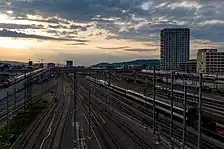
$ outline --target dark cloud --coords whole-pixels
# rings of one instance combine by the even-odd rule
[[[40,24],[41,25],[34,25],[36,24],[28,25],[14,24],[4,23],[0,23],[0,28],[13,29],[43,29],[44,27],[44,26]]]
[[[62,28],[67,29],[67,26],[61,25],[48,25],[49,28],[54,28],[55,29]]]
[[[70,29],[73,29],[79,31],[88,31],[86,30],[94,25],[85,25],[85,26],[73,24],[71,26],[70,24]]]
[[[89,45],[86,43],[69,43],[71,44],[66,44],[69,45]]]
[[[0,37],[6,37],[21,38],[31,38],[43,40],[51,40],[66,41],[70,41],[83,42],[87,42],[88,40],[71,39],[61,38],[56,38],[52,37],[44,36],[29,34],[22,33],[14,31],[6,30],[8,29],[4,29],[0,31]]]
[[[56,30],[48,30],[47,33],[49,33],[57,35],[58,33],[58,31]]]
[[[130,48],[128,49],[124,49],[124,51],[135,52],[147,52],[156,51],[158,49],[149,49],[135,48]]]
[[[125,46],[121,47],[112,47],[114,48],[108,47],[97,47],[95,48],[103,49],[116,50],[121,49],[125,49],[130,47],[128,46]]]
[[[30,1],[13,1],[12,3],[12,7],[15,8],[20,8],[20,13],[34,13],[42,12],[42,14],[50,16],[54,14],[57,14],[64,18],[78,20],[82,21],[84,20],[88,20],[88,21],[95,17],[97,15],[101,15],[101,16],[106,18],[112,16],[117,16],[119,17],[121,13],[122,15],[122,10],[126,10],[130,9],[135,8],[140,5],[143,0],[94,0],[96,1],[90,0],[81,0],[83,1],[75,0],[46,0],[42,1],[38,0],[34,0]]]
[[[96,36],[101,35],[104,33],[100,32],[95,34]]]
[[[70,24],[68,20],[73,20],[77,22],[83,22],[88,23],[92,21],[96,21],[97,28],[106,30],[115,35],[107,37],[109,39],[113,38],[122,39],[129,39],[135,41],[159,41],[159,33],[162,28],[177,27],[187,27],[191,28],[192,39],[200,39],[221,42],[223,42],[224,28],[223,24],[210,24],[202,27],[199,23],[208,20],[224,20],[224,0],[202,0],[198,1],[190,0],[179,1],[173,0],[104,0],[30,0],[25,0],[21,1],[13,0],[11,8],[15,11],[14,16],[20,16],[28,13],[31,14],[39,14],[49,19],[45,20],[34,20],[58,24]],[[70,28],[79,31],[85,31],[90,27],[77,25],[71,25]],[[150,23],[143,25],[136,28],[132,27],[146,20]],[[131,24],[130,26],[122,24],[117,24],[117,21]],[[146,2],[148,2],[143,8],[140,6]],[[58,16],[65,19],[61,19],[52,16]],[[132,18],[134,14],[135,19]],[[60,26],[51,26],[56,27]]]
[[[94,36],[98,36],[104,34],[101,32],[99,32],[95,34],[92,33],[88,35],[89,37]]]
[[[58,23],[63,24],[70,24],[69,21],[65,20],[63,20],[55,18],[41,19],[31,19],[26,16],[22,17],[20,17],[17,19],[22,20],[27,20],[37,22],[41,22],[55,24],[60,24]]]

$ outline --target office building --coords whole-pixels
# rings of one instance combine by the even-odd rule
[[[179,65],[179,69],[177,70],[184,72],[192,73],[196,73],[197,64],[197,60],[188,60],[190,61],[180,63]]]
[[[185,62],[189,60],[189,56],[190,38],[190,29],[188,28],[171,28],[167,29],[163,29],[161,32],[160,39],[161,37],[160,50],[160,60],[161,58],[160,64],[160,68],[163,70],[177,70],[179,66],[179,64]]]
[[[217,49],[199,49],[197,55],[197,72],[200,73],[217,74],[224,74],[224,52],[218,52]]]

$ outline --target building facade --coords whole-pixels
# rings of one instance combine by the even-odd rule
[[[197,64],[197,60],[190,60],[186,62],[184,62],[179,64],[179,71],[190,73],[196,73]]]
[[[67,62],[66,60],[66,67],[73,67],[73,61],[68,60]]]
[[[197,73],[201,73],[218,74],[224,74],[224,52],[218,52],[218,50],[216,49],[199,49],[197,55]]]
[[[189,60],[190,36],[190,29],[188,28],[170,28],[168,29],[164,29],[161,31],[160,38],[160,60],[161,58],[160,64],[160,68],[163,70],[177,70],[179,66],[180,63],[185,62]]]
[[[54,63],[48,63],[47,66],[48,68],[52,68],[56,66],[56,64]]]

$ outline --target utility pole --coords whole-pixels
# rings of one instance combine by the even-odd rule
[[[171,103],[171,115],[170,130],[170,148],[172,149],[173,147],[172,139],[173,135],[173,84],[174,76],[174,72],[172,72],[171,75],[171,93],[170,97]]]
[[[32,101],[31,102],[32,98],[32,89],[31,82],[32,84],[31,80],[32,74],[29,74],[28,79],[27,85],[27,89],[28,93],[27,92],[28,105],[30,105]]]
[[[91,112],[91,108],[90,110],[91,106],[91,86],[89,89],[88,105],[89,109],[88,107],[88,120],[89,118],[88,122],[89,120],[88,131],[88,136],[90,140],[91,136],[91,117],[90,116]]]
[[[26,72],[24,77],[25,77],[24,81],[25,79],[24,86],[24,111],[26,107],[27,93],[27,76]]]
[[[106,94],[108,94],[107,89],[107,83],[108,77],[106,73],[105,78],[105,87],[104,85],[105,93],[105,102],[106,104],[107,97],[108,95]]]
[[[74,84],[73,82],[74,87],[73,85],[74,91],[74,96],[73,94],[74,102],[74,122],[73,122],[75,126],[76,119],[76,115],[77,101],[77,86],[76,73],[76,69],[74,66],[74,77],[73,75]]]
[[[110,96],[108,92],[107,93],[107,98],[109,106],[110,110],[111,108]],[[112,86],[111,85],[111,80],[112,70],[110,70],[109,77],[109,85],[108,83],[109,86],[108,87]],[[108,88],[108,90],[109,90],[109,89]]]
[[[9,93],[10,92],[6,91],[7,95],[6,93],[7,97],[6,101],[7,99],[6,103],[7,101],[6,105],[7,103],[6,107],[7,105],[7,144],[8,146],[10,142],[9,141],[9,135],[10,131],[9,126]]]
[[[167,79],[169,79],[168,74],[168,69],[165,75],[166,77],[166,91],[168,91],[169,80]]]
[[[216,92],[218,89],[218,85],[219,81],[218,78],[218,74],[216,74],[216,82],[215,80],[216,84]]]
[[[16,109],[16,84],[14,84],[13,99],[13,108]]]
[[[186,82],[184,82],[184,103],[183,104],[184,108],[183,119],[184,117],[183,122],[183,136],[182,140],[183,146],[182,148],[184,149],[185,148],[185,144],[186,130],[186,117],[187,103],[187,95],[186,97],[187,93]]]
[[[199,93],[198,108],[198,141],[197,145],[198,149],[200,149],[201,134],[201,117],[202,103],[202,75],[200,72],[199,79]]]
[[[155,71],[155,67],[153,67],[153,134],[155,134],[155,102],[156,88],[156,82]]]
[[[109,78],[108,83],[110,87],[111,84],[111,80],[112,70],[110,69],[109,74],[109,76],[108,80]]]
[[[97,79],[98,72],[97,71],[95,78],[94,89],[94,93],[96,96],[96,84],[98,77]]]

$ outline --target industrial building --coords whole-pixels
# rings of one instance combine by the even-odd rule
[[[189,56],[190,38],[190,29],[188,28],[170,28],[166,29],[162,29],[160,37],[161,37],[160,50],[161,50],[160,57],[161,61],[160,62],[160,68],[163,70],[178,70],[179,64],[185,62],[186,62],[189,60]]]

